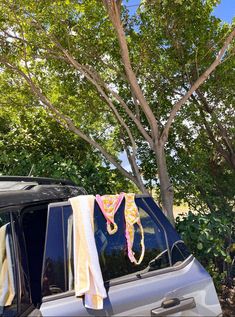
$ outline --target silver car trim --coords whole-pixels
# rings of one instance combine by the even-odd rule
[[[104,282],[105,286],[110,287],[118,285],[135,281],[141,278],[142,279],[160,275],[162,274],[166,274],[166,273],[178,271],[184,268],[190,263],[194,260],[194,256],[190,254],[190,256],[177,266],[173,266],[155,271],[153,271],[146,273],[142,276],[138,277],[138,272],[134,273],[118,278],[108,281]],[[43,298],[42,299],[42,303],[43,303],[63,298],[73,296],[75,296],[75,291],[68,291],[63,293],[47,296]]]
[[[141,271],[137,272],[121,277],[105,282],[106,285],[106,283],[110,286],[112,286],[127,283],[133,281],[137,280],[135,279],[140,279],[147,278],[164,274],[171,272],[174,272],[182,269],[186,267],[189,263],[193,261],[194,259],[193,255],[191,255],[181,263],[176,266],[172,266],[158,270],[148,272],[144,272],[143,276],[142,274],[141,276]]]
[[[48,208],[49,207],[52,205],[56,207],[63,206],[71,206],[70,202],[68,201],[62,201],[60,202],[55,202],[48,204]],[[136,193],[135,198],[144,198],[151,197],[150,195],[146,194],[137,194]]]

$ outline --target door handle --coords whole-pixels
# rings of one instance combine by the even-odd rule
[[[160,307],[156,308],[151,311],[151,316],[165,316],[177,313],[183,311],[191,309],[196,307],[196,304],[194,298],[189,298],[180,300],[177,298],[173,298],[171,299],[170,299],[163,301]]]
[[[173,299],[168,299],[163,301],[161,305],[161,307],[166,308],[164,309],[170,308],[176,306],[180,304],[180,300],[177,298],[171,298]]]

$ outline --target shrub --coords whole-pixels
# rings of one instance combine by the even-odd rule
[[[235,212],[227,213],[206,213],[194,214],[190,211],[187,216],[179,217],[176,218],[176,228],[193,254],[207,270],[213,278],[216,287],[218,291],[221,291],[222,284],[231,284],[234,273],[234,268],[232,264],[232,260],[234,257],[233,251],[235,239]]]

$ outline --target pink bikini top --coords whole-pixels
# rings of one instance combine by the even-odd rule
[[[99,196],[101,195],[96,195],[96,200],[103,214],[106,219],[107,223],[107,230],[109,234],[113,234],[117,232],[118,228],[117,224],[115,222],[114,217],[121,203],[124,196],[124,194],[119,194],[121,195],[116,194],[118,195],[107,195]],[[112,229],[111,227],[112,224]]]
[[[118,195],[103,195],[105,196],[96,195],[96,200],[103,214],[107,221],[107,230],[109,234],[114,234],[117,232],[118,228],[114,218],[117,211],[124,197],[125,199],[125,208],[124,212],[126,225],[125,237],[126,236],[128,252],[128,256],[131,262],[138,265],[142,262],[144,255],[145,251],[144,238],[144,231],[142,226],[138,209],[135,203],[135,194],[130,194],[122,193]],[[133,247],[135,231],[134,226],[136,224],[139,226],[141,235],[141,244],[142,250],[141,255],[138,261],[136,260],[135,255],[132,249]]]

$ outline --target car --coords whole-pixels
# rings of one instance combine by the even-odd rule
[[[135,195],[135,202],[139,211],[144,232],[145,250],[145,256],[140,265],[134,265],[128,259],[125,238],[124,199],[115,216],[115,220],[118,226],[118,231],[113,235],[108,234],[105,219],[97,203],[94,210],[95,240],[105,287],[108,295],[104,302],[103,310],[95,310],[86,308],[82,297],[75,297],[74,288],[72,207],[67,199],[75,196],[87,194],[86,190],[67,180],[43,178],[0,176],[0,238],[1,242],[0,261],[0,316],[163,316],[217,316],[221,315],[221,309],[212,279],[208,273],[189,251],[181,238],[150,195]],[[141,237],[140,232],[136,229],[135,238],[133,248],[136,255],[140,255],[141,249],[139,244]]]

